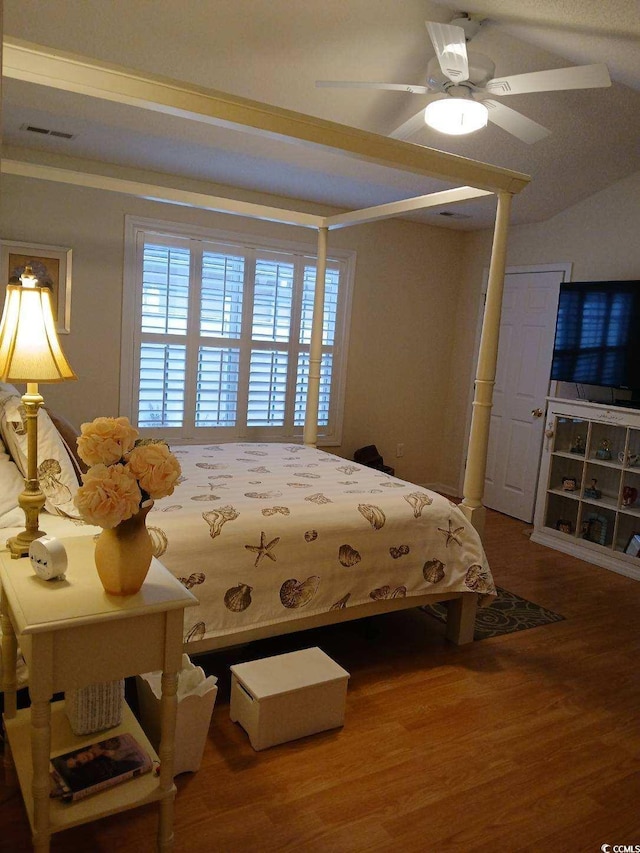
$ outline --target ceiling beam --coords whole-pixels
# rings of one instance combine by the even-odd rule
[[[249,217],[289,225],[318,229],[324,227],[333,230],[389,218],[430,207],[439,206],[490,195],[488,191],[467,187],[458,188],[326,217],[293,210],[233,199],[90,172],[70,169],[22,160],[2,159],[0,165],[0,174],[54,182],[129,195],[148,200],[222,213]]]
[[[291,210],[226,198],[190,191],[81,171],[72,170],[25,161],[2,159],[0,163],[0,170],[3,174],[50,181],[101,190],[121,193],[149,200],[235,215],[245,216],[285,224],[318,229],[324,224],[324,217]]]
[[[412,211],[459,202],[492,194],[490,191],[468,187],[462,187],[375,206],[359,210],[327,217],[324,221],[325,226],[331,230],[393,217],[400,216]]]
[[[4,37],[3,76],[214,125],[307,145],[324,150],[337,151],[360,160],[457,184],[463,184],[493,192],[519,193],[531,181],[527,175],[443,152],[228,94],[133,70],[9,37]]]

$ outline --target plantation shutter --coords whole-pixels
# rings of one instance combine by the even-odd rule
[[[138,422],[140,427],[179,427],[183,426],[186,343],[153,342],[154,337],[171,335],[182,339],[186,335],[187,327],[190,252],[187,248],[164,246],[151,243],[144,246],[142,266],[142,293],[141,332],[145,336],[140,349],[139,397],[139,417]]]
[[[138,427],[145,433],[196,441],[254,439],[292,439],[300,435],[305,421],[316,269],[314,258],[298,250],[222,241],[143,230],[136,232],[138,304],[134,334],[135,368],[135,396]],[[318,425],[329,434],[341,411],[340,372],[336,373],[337,337],[344,328],[345,261],[328,259],[326,275]]]

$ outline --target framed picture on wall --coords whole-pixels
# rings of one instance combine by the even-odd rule
[[[0,289],[3,302],[5,288],[12,278],[19,278],[27,265],[31,266],[40,284],[50,288],[52,295],[51,300],[58,333],[70,333],[72,249],[63,247],[6,241],[2,241],[0,259],[2,274]]]

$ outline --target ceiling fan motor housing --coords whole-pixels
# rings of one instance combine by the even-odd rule
[[[470,41],[479,31],[481,24],[481,20],[478,16],[470,17],[468,14],[464,13],[462,15],[451,20],[450,25],[461,27],[464,32],[466,42]]]
[[[488,82],[495,74],[495,65],[487,56],[477,53],[468,52],[468,60],[469,76],[467,81],[459,81],[455,83],[442,72],[437,56],[429,60],[427,68],[427,84],[430,89],[440,92],[446,92],[449,88],[463,83],[472,90],[484,88]]]

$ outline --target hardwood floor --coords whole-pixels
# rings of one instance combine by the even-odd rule
[[[360,853],[364,851],[558,851],[576,853],[600,850],[603,844],[640,844],[640,632],[640,583],[530,542],[527,525],[490,511],[486,530],[486,549],[497,584],[566,616],[565,621],[456,648],[445,641],[441,623],[415,610],[261,643],[260,656],[317,644],[350,672],[345,728],[255,753],[243,731],[228,719],[229,664],[258,655],[248,648],[200,659],[206,670],[219,676],[220,690],[200,772],[178,776],[175,815],[175,850],[196,853],[299,851],[314,853]],[[156,808],[146,807],[53,836],[52,851],[141,853],[155,849]],[[30,849],[30,834],[18,790],[0,786],[0,850],[13,852]]]

